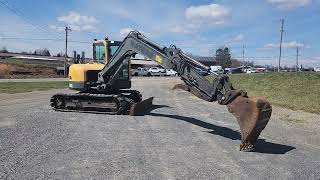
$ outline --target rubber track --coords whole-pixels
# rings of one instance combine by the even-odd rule
[[[133,103],[140,102],[142,99],[140,92],[135,90],[123,90],[118,92],[120,93],[118,94],[101,94],[79,93],[75,93],[67,94],[59,93],[52,96],[50,100],[50,104],[53,109],[57,111],[68,112],[79,112],[86,113],[109,114],[128,114],[128,111]],[[78,107],[75,102],[75,105],[71,109],[65,106],[66,101],[67,102],[74,102],[72,101],[86,102],[90,101],[92,103],[97,102],[101,102],[101,100],[105,100],[106,103],[110,103],[115,102],[118,104],[116,105],[117,109],[115,111],[97,106],[98,107],[92,107],[88,110],[89,109],[85,109],[81,106],[80,102]],[[60,99],[62,103],[60,107],[57,103],[57,99]]]

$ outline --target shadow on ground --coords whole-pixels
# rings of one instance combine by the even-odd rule
[[[237,131],[235,131],[229,128],[225,127],[218,126],[207,122],[202,121],[198,119],[191,117],[182,116],[178,115],[174,115],[155,113],[151,112],[152,110],[165,107],[169,107],[170,106],[162,105],[153,105],[153,107],[147,112],[144,114],[147,115],[161,117],[165,117],[178,120],[184,121],[204,128],[212,130],[212,131],[208,132],[215,135],[218,135],[229,139],[236,140],[241,140],[241,134]],[[258,139],[256,146],[255,152],[259,153],[272,154],[284,154],[294,149],[296,147],[269,142],[268,142],[264,139]]]

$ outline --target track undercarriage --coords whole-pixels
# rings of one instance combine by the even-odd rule
[[[96,93],[80,93],[60,94],[56,94],[52,96],[50,102],[51,102],[51,106],[54,110],[58,111],[75,112],[86,112],[104,114],[115,114],[119,115],[124,114],[137,115],[142,113],[152,105],[153,98],[145,99],[147,100],[142,101],[142,96],[139,91],[133,90],[121,90],[111,93],[106,94]]]

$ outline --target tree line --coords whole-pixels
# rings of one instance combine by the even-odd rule
[[[51,55],[50,51],[46,48],[38,48],[40,49],[35,49],[37,50],[26,52],[28,51],[23,51],[19,53],[16,54],[29,55],[45,56],[51,56]],[[6,47],[2,47],[0,50],[0,53],[14,53],[12,52],[8,51]],[[65,54],[61,52],[57,54],[56,57],[64,57],[65,55]],[[13,52],[15,53],[17,52]]]

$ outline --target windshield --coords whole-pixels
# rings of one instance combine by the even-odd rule
[[[94,55],[95,55],[94,59],[98,62],[104,63],[105,59],[105,46],[102,44],[95,44],[94,49],[95,47],[94,51],[95,49]]]
[[[119,46],[117,45],[111,45],[110,48],[110,54],[112,57],[117,50]]]
[[[121,44],[121,42],[119,41],[111,41],[110,45],[109,46],[109,56],[110,54],[109,58],[110,56],[109,62],[113,61],[112,60],[112,58],[115,53],[118,49]]]

